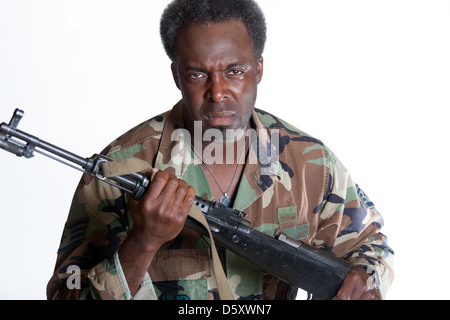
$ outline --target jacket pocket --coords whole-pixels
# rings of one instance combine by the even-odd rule
[[[208,249],[180,249],[178,250],[161,250],[156,253],[149,268],[149,274],[155,288],[156,293],[161,300],[208,300],[208,279],[211,278],[210,257]]]
[[[299,224],[298,212],[297,211],[297,205],[292,205],[294,206],[281,207],[277,209],[277,216],[279,225],[279,229],[291,238],[299,240],[307,237],[309,232],[309,224]]]

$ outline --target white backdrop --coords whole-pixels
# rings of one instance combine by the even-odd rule
[[[450,223],[447,201],[449,192],[448,109],[450,101],[450,2],[436,0],[340,1],[259,0],[267,18],[268,40],[264,57],[265,68],[257,103],[258,107],[278,115],[305,131],[323,140],[338,156],[379,209],[385,220],[384,232],[396,254],[396,279],[387,299],[449,299],[449,281],[444,272],[449,263],[446,247],[446,231]],[[168,1],[121,0],[0,0],[0,122],[8,122],[16,106],[25,109],[25,116],[18,128],[85,157],[100,151],[111,141],[134,125],[169,108],[178,101],[180,95],[171,78],[169,59],[165,55],[159,37],[159,17]],[[0,150],[0,199],[1,203],[0,262],[0,299],[45,299],[45,286],[52,273],[59,241],[74,189],[80,177],[79,172],[39,155],[29,161]]]

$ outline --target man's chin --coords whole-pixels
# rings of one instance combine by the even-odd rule
[[[210,127],[203,131],[203,136],[204,140],[208,141],[221,142],[230,142],[243,135],[244,130],[241,128],[237,128],[237,129],[230,125],[228,126],[220,125],[222,126],[216,126]]]

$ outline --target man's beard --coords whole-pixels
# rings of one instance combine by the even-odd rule
[[[217,143],[226,143],[231,142],[238,139],[245,134],[244,130],[248,128],[250,118],[252,117],[253,108],[246,114],[240,118],[240,122],[236,125],[222,126],[217,126],[211,127],[207,129],[203,132],[204,137],[211,136],[211,140]],[[208,129],[214,129],[214,133],[208,131]],[[221,134],[214,134],[219,132]]]
[[[220,135],[214,135],[212,138],[213,141],[217,143],[225,143],[230,142],[234,140],[238,133],[236,132],[241,131],[243,130],[241,129],[233,129],[232,126],[216,126],[212,128],[220,131]]]

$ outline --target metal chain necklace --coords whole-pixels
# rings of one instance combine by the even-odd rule
[[[223,196],[220,197],[219,202],[224,205],[228,207],[231,205],[231,198],[228,194],[229,191],[231,187],[236,176],[240,161],[241,160],[247,145],[247,137],[245,137],[244,143],[244,147],[243,147],[236,166],[233,176],[229,185],[226,191],[224,192],[221,187],[218,181],[212,171],[203,159],[203,158],[197,151],[190,142],[186,138],[186,140],[195,154],[195,156],[199,158],[211,175],[217,185]]]

